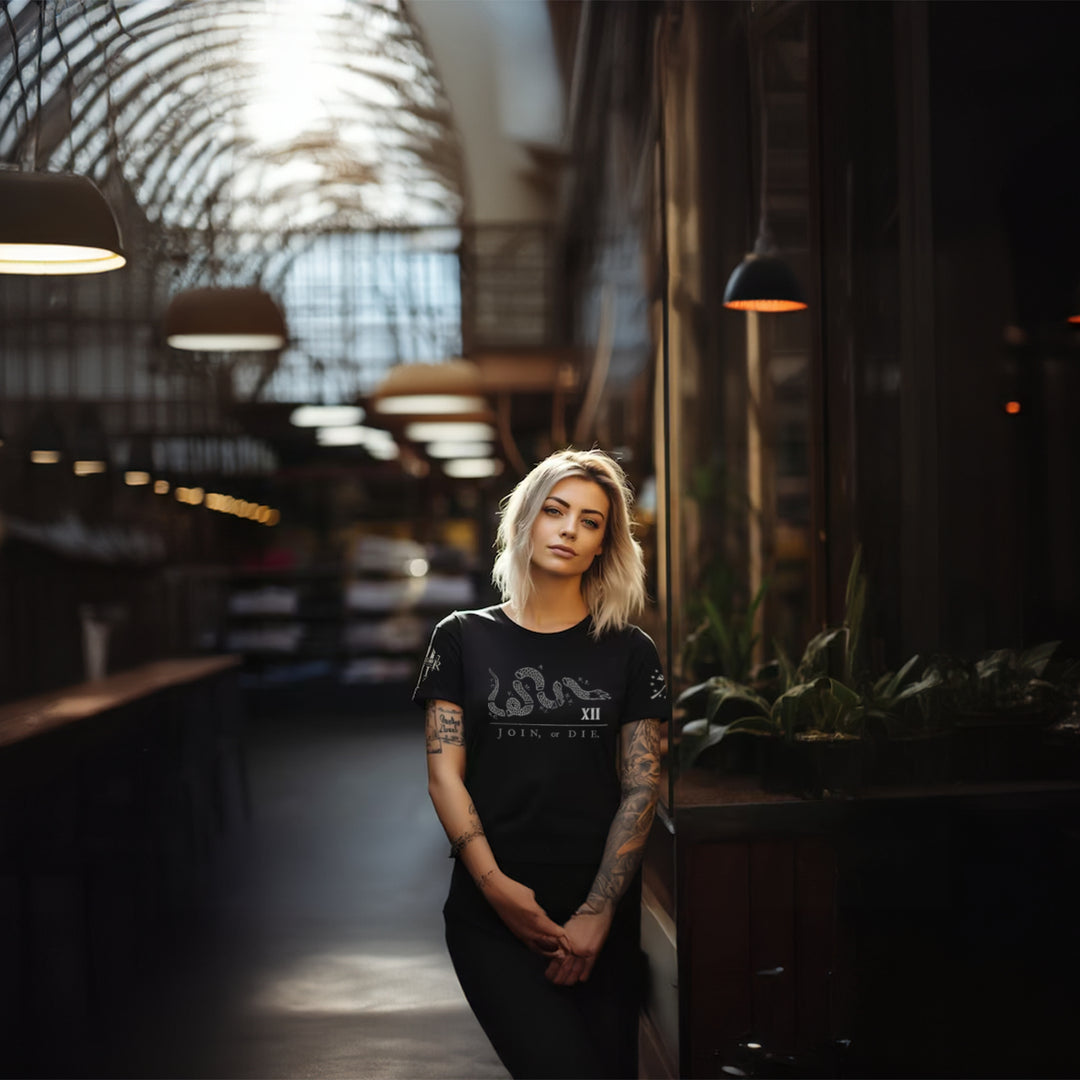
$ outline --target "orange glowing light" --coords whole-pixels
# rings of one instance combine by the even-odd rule
[[[1080,324],[1080,314],[1076,314],[1068,317],[1068,322],[1076,324]]]
[[[807,308],[807,304],[802,302],[790,300],[752,299],[754,300],[735,300],[727,302],[723,305],[729,309],[773,313],[802,310]]]
[[[1021,405],[1019,401],[1011,400],[1005,403],[1005,410],[1008,415],[1018,415],[1021,411]]]

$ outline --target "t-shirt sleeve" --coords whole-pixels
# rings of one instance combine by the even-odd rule
[[[461,637],[461,624],[454,613],[439,622],[434,629],[427,652],[421,666],[417,683],[412,696],[414,702],[422,707],[431,699],[443,700],[464,707]]]
[[[621,722],[626,723],[648,718],[667,719],[671,713],[665,677],[656,648],[652,640],[645,632],[635,628],[630,640],[627,690]]]

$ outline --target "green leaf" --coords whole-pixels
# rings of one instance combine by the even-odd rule
[[[1032,670],[1036,676],[1041,676],[1052,655],[1061,643],[1060,641],[1051,641],[1032,647],[1020,654],[1018,658],[1018,665],[1022,668]]]
[[[846,627],[823,630],[813,637],[807,645],[794,676],[795,684],[807,683],[818,677],[829,673],[829,652],[834,643],[847,636],[848,632]]]
[[[757,734],[775,736],[781,733],[780,727],[770,716],[758,715],[750,715],[739,718],[724,726],[723,731],[725,736],[739,731]]]
[[[732,683],[726,686],[719,687],[710,693],[706,716],[710,723],[722,723],[724,718],[720,715],[722,711],[731,712],[733,708],[744,714],[749,709],[767,716],[770,710],[768,702],[749,688],[739,684]]]
[[[894,698],[908,673],[918,660],[918,653],[909,659],[891,679],[887,684],[885,690],[879,693],[877,687],[875,687],[875,696],[879,696],[890,702]]]
[[[893,698],[893,704],[916,697],[941,684],[942,680],[941,674],[936,671],[932,671],[921,679],[906,686]]]

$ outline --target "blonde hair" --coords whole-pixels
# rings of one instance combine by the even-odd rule
[[[534,467],[501,503],[492,579],[505,601],[520,613],[534,588],[531,576],[532,527],[552,489],[565,478],[580,477],[597,483],[608,497],[610,508],[606,521],[602,556],[597,557],[581,579],[582,596],[593,619],[593,633],[597,638],[608,629],[624,629],[645,604],[645,569],[641,546],[633,536],[630,512],[634,495],[622,467],[603,450],[578,451],[571,448],[554,453]]]

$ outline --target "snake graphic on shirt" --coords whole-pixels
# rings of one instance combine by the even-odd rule
[[[553,697],[548,695],[545,676],[538,669],[531,667],[522,667],[515,672],[512,685],[517,696],[508,695],[503,709],[496,702],[500,688],[500,681],[494,670],[489,668],[492,684],[488,699],[489,714],[495,717],[521,717],[530,715],[538,703],[541,711],[546,712],[562,707],[570,698],[568,691],[578,700],[587,701],[610,700],[610,694],[602,689],[585,690],[575,678],[567,676],[555,680],[550,687]],[[528,679],[533,685],[532,694],[523,684]]]

